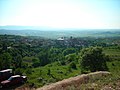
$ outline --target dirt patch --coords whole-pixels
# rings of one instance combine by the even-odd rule
[[[19,87],[18,87],[14,90],[35,90],[37,89],[30,85],[24,85]],[[13,90],[13,89],[12,88],[12,90]]]
[[[65,79],[61,81],[48,85],[42,87],[37,89],[38,90],[69,90],[69,87],[72,86],[76,88],[80,86],[82,84],[89,83],[87,82],[91,79],[99,79],[101,77],[109,75],[110,73],[106,71],[100,71],[98,72],[91,73],[87,74],[83,74],[75,77],[68,78],[70,79]]]
[[[101,90],[120,90],[120,80],[119,80],[114,83],[110,83],[107,85],[103,86]]]

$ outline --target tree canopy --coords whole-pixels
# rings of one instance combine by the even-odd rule
[[[81,72],[84,73],[87,71],[87,72],[91,71],[89,72],[93,71],[91,72],[96,71],[107,70],[107,67],[106,62],[108,59],[108,58],[103,52],[102,48],[98,47],[92,47],[88,48],[82,49],[81,54],[80,52],[81,56],[81,63],[80,61],[81,67]]]

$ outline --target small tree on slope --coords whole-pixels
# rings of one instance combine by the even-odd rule
[[[82,49],[81,54],[80,52],[81,58],[81,63],[80,61],[81,69],[81,73],[89,72],[90,70],[90,72],[99,71],[108,70],[106,63],[106,61],[110,58],[106,57],[106,56],[103,52],[102,48],[98,47],[92,47],[88,48]]]

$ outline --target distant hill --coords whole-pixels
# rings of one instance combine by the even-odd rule
[[[89,29],[75,28],[55,28],[49,27],[43,26],[45,27],[41,26],[23,26],[11,25],[7,25],[5,26],[0,26],[0,29],[9,30],[47,30],[45,31],[49,30],[54,31],[58,30],[62,31],[60,30],[64,31],[63,30],[71,31],[75,30],[80,31],[97,31],[95,30],[100,31],[115,31],[113,30],[118,31],[120,31],[120,29]]]
[[[72,37],[70,36],[75,37],[109,37],[120,36],[120,30],[118,29],[69,29],[71,30],[67,29],[54,29],[46,27],[42,27],[30,26],[0,26],[0,34],[2,35],[6,34],[10,35],[14,35],[29,36],[37,36],[45,38],[49,38],[54,39],[61,37]]]
[[[11,30],[45,30],[52,29],[48,27],[44,27],[34,26],[14,26],[8,25],[6,26],[0,26],[0,29]]]

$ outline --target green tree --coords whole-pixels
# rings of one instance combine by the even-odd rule
[[[0,70],[1,70],[3,65],[1,55],[0,58]]]
[[[69,54],[75,53],[76,51],[76,49],[74,48],[68,48],[63,51],[63,55],[65,56]]]
[[[5,41],[2,46],[2,50],[7,50],[7,43]]]
[[[47,50],[45,51],[41,51],[38,55],[38,57],[40,61],[40,65],[43,66],[49,63],[50,63],[50,61],[48,57],[48,51]]]
[[[96,71],[107,70],[108,69],[106,63],[107,59],[108,59],[104,53],[103,52],[102,48],[98,47],[92,47],[88,48],[82,49],[81,54],[80,52],[81,56],[81,63],[80,61],[81,67],[81,72],[84,73],[87,71],[93,71],[91,72]]]
[[[50,48],[49,52],[48,50],[48,55],[50,62],[52,62],[60,60],[62,52],[63,51],[59,48],[60,49],[56,48],[52,48],[54,47]]]
[[[20,68],[22,65],[23,60],[21,55],[19,54],[17,54],[14,58],[15,67],[18,68]]]
[[[17,68],[17,70],[16,68],[14,74],[18,75],[16,74],[21,75],[22,75],[23,71],[21,68]]]
[[[26,74],[32,74],[32,68],[27,68],[26,70]]]
[[[65,58],[66,62],[69,63],[73,61],[77,62],[75,61],[77,61],[77,56],[74,52],[73,54],[66,55]]]
[[[40,60],[37,58],[33,58],[32,60],[33,64],[32,65],[33,67],[37,67],[40,66]]]
[[[6,52],[7,53],[3,53],[1,56],[0,54],[0,64],[1,62],[0,66],[1,64],[0,69],[3,69],[10,68],[11,64],[12,58],[10,54]]]
[[[49,68],[47,74],[48,75],[50,76],[51,74],[51,70]]]

